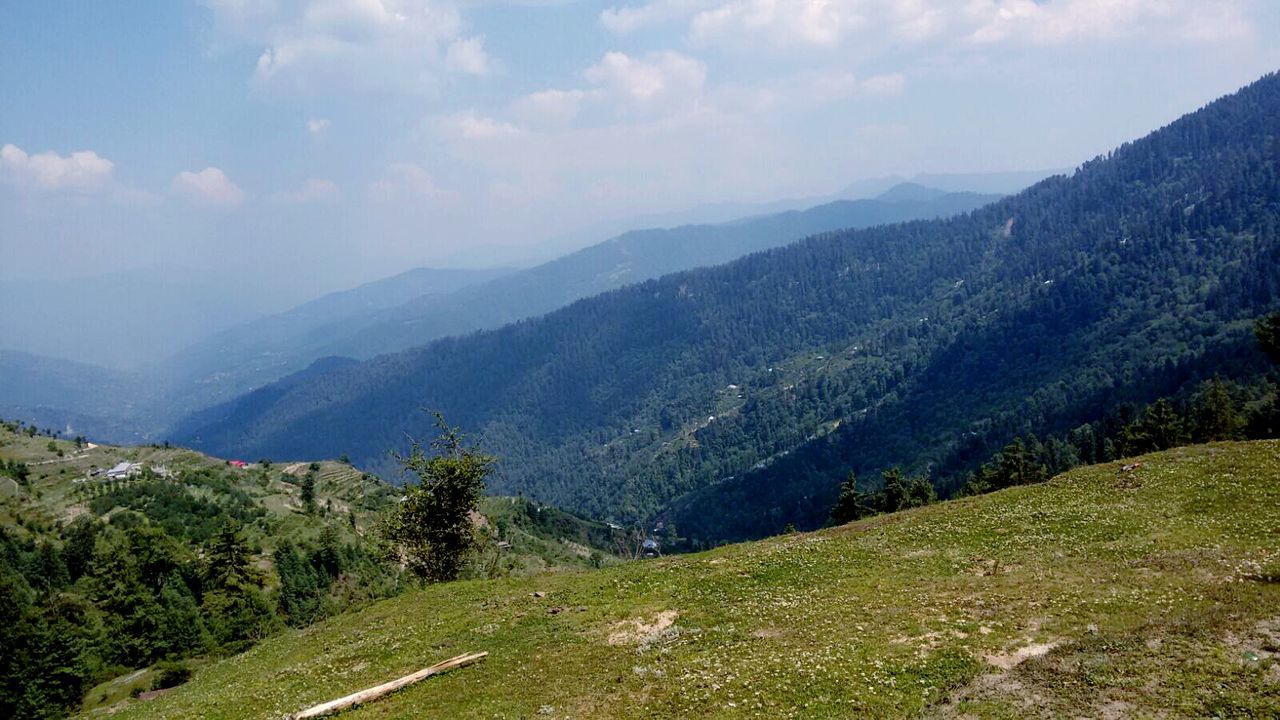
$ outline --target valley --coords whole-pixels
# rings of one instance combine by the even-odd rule
[[[357,464],[380,468],[402,433],[425,434],[431,407],[474,431],[508,464],[496,488],[620,524],[658,518],[674,523],[697,547],[821,525],[835,499],[836,479],[850,470],[872,475],[897,464],[912,473],[928,472],[944,494],[960,487],[967,472],[1017,435],[1064,433],[1165,396],[1185,396],[1214,375],[1251,385],[1271,367],[1252,341],[1252,322],[1275,307],[1280,277],[1273,117],[1280,117],[1280,78],[1273,74],[1083,166],[1071,176],[1048,179],[1016,195],[956,217],[821,234],[712,268],[677,273],[589,298],[539,318],[284,380],[185,419],[173,432],[173,440],[217,452],[292,455],[350,454]]]
[[[750,718],[930,720],[1280,718],[1280,50],[1280,9],[1256,0],[986,0],[630,0],[620,3],[424,0],[183,0],[167,3],[13,3],[0,26],[0,717],[16,720],[246,718]]]

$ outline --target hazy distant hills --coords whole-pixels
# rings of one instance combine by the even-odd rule
[[[956,214],[993,201],[998,196],[942,191],[904,183],[878,199],[830,202],[814,208],[754,216],[728,223],[633,231],[524,271],[417,269],[341,292],[331,293],[290,310],[234,324],[179,348],[163,337],[193,338],[196,328],[209,327],[252,314],[248,309],[224,310],[238,295],[230,288],[152,286],[124,275],[92,280],[71,290],[46,287],[5,308],[4,342],[18,349],[39,330],[44,340],[32,343],[51,356],[40,361],[36,353],[21,352],[0,360],[8,372],[0,384],[0,404],[13,414],[119,442],[162,438],[169,422],[303,369],[319,358],[337,356],[364,358],[425,344],[444,336],[472,332],[543,314],[585,297],[680,270],[716,264],[820,232]],[[118,361],[132,369],[118,372],[94,365]],[[56,356],[90,358],[86,364],[69,363]],[[4,292],[17,296],[27,291],[9,286]],[[66,338],[79,336],[83,342],[67,344]],[[175,331],[174,318],[187,320]]]
[[[224,331],[183,351],[166,363],[163,372],[183,385],[193,385],[202,403],[210,404],[303,368],[317,358],[327,356],[369,357],[421,345],[442,337],[485,329],[540,315],[585,297],[676,271],[726,262],[740,256],[825,231],[957,214],[994,201],[998,196],[947,192],[905,184],[879,199],[835,202],[808,209],[744,219],[732,223],[634,231],[527,270],[515,272],[419,270],[310,303],[299,308]]]
[[[0,417],[20,417],[40,427],[61,430],[69,425],[76,428],[99,427],[103,418],[113,418],[115,436],[132,440],[141,440],[141,430],[132,420],[142,408],[158,400],[155,387],[135,373],[104,368],[99,366],[9,350],[0,350]]]
[[[263,312],[259,303],[245,293],[237,292],[235,278],[203,282],[175,276],[160,281],[156,271],[130,271],[79,279],[34,282],[6,280],[0,283],[0,348],[68,359],[107,367],[134,368],[152,364],[211,333],[253,318]]]
[[[151,371],[165,383],[181,391],[190,388],[188,410],[229,398],[249,387],[276,379],[297,370],[326,353],[325,349],[382,316],[384,312],[410,301],[417,301],[428,305],[457,290],[498,277],[510,271],[497,269],[481,270],[419,268],[349,290],[331,293],[282,313],[267,316],[223,330],[189,346],[166,360],[159,368]]]
[[[1015,434],[1072,428],[1122,401],[1146,402],[1214,374],[1244,376],[1264,366],[1249,334],[1250,322],[1280,301],[1280,178],[1275,138],[1280,135],[1280,77],[1272,75],[1141,140],[1019,194],[958,217],[827,233],[717,267],[673,274],[580,301],[546,316],[264,388],[185,422],[174,439],[216,452],[282,458],[348,454],[362,464],[380,464],[406,431],[426,436],[431,425],[421,407],[440,409],[506,460],[497,487],[607,518],[674,517],[689,537],[719,539],[775,532],[788,522],[811,526],[824,519],[840,479],[852,469],[866,475],[889,465],[962,471],[965,448],[997,446]],[[449,296],[453,314],[485,297],[511,303],[483,309],[488,319],[537,307],[520,292],[533,277],[561,290],[560,298],[639,278],[629,234],[574,260],[595,271],[576,275],[577,287],[545,266]],[[705,232],[697,262],[712,262],[719,243],[738,238],[737,252],[754,237],[739,224]],[[468,329],[442,314],[400,326],[418,340]],[[812,214],[767,220],[797,233]],[[682,248],[657,233],[643,235],[645,248]],[[510,292],[467,296],[495,286]],[[372,329],[361,342],[385,341]]]

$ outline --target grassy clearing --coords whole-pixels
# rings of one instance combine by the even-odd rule
[[[849,526],[595,571],[499,581],[469,581],[425,589],[267,642],[242,655],[206,666],[186,685],[155,700],[125,706],[120,717],[271,718],[375,684],[465,651],[489,650],[487,663],[429,681],[348,714],[352,717],[905,717],[1275,717],[1280,709],[1280,441],[1190,447],[1148,456],[1134,473],[1119,473],[1117,464],[1078,469],[1047,483],[860,521]]]
[[[230,483],[211,487],[187,483],[186,488],[196,496],[216,501],[223,497],[228,487],[245,492],[256,503],[266,507],[277,526],[273,532],[261,536],[250,532],[255,540],[271,540],[271,536],[303,539],[318,535],[322,524],[308,521],[301,513],[300,489],[298,483],[307,463],[275,463],[265,467],[256,463],[245,469],[232,468],[225,461],[182,448],[150,446],[123,447],[107,445],[79,448],[73,442],[0,430],[0,458],[25,461],[30,469],[30,488],[22,489],[6,478],[0,481],[0,523],[9,526],[53,527],[56,523],[66,524],[85,511],[89,497],[108,486],[129,484],[138,480],[109,481],[104,474],[90,477],[92,467],[104,471],[123,461],[140,463],[150,468],[162,467],[180,479],[193,470],[212,469],[225,474]],[[353,511],[362,530],[371,522],[377,510],[390,503],[395,490],[349,466],[335,461],[322,461],[318,475],[325,479],[317,486],[317,506],[337,514],[332,524],[342,527],[338,519]],[[290,474],[289,468],[301,468]]]

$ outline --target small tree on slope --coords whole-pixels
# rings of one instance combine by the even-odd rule
[[[464,446],[462,435],[436,415],[440,436],[427,448],[412,438],[408,456],[396,456],[400,463],[417,478],[417,482],[406,485],[404,500],[383,521],[381,532],[393,551],[412,573],[431,583],[457,579],[476,541],[470,513],[476,512],[485,487],[485,481],[496,459]]]

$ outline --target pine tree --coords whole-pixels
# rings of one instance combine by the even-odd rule
[[[856,474],[851,471],[841,485],[839,497],[830,514],[831,524],[840,525],[862,518],[870,513],[870,509],[866,504],[866,500],[864,496],[857,488]]]
[[[1254,330],[1260,349],[1270,357],[1273,362],[1280,363],[1280,313],[1273,313],[1256,321]]]
[[[895,512],[904,507],[907,500],[907,488],[900,468],[896,466],[882,472],[882,488],[873,504],[879,512]]]
[[[1153,449],[1160,450],[1171,448],[1185,443],[1187,439],[1185,424],[1169,399],[1162,398],[1149,407],[1144,415],[1143,422],[1146,432],[1152,443]]]
[[[304,512],[309,515],[314,515],[317,509],[315,491],[316,481],[314,472],[308,471],[304,477],[301,486],[301,499],[303,506]]]
[[[1231,396],[1229,388],[1225,382],[1216,377],[1205,384],[1196,397],[1193,410],[1194,430],[1192,439],[1199,442],[1234,439],[1242,426],[1242,421]]]
[[[908,483],[903,508],[920,507],[934,503],[938,500],[935,488],[926,476],[919,476],[911,479]]]
[[[261,579],[252,564],[252,555],[247,544],[230,521],[227,521],[210,542],[206,564],[205,580],[209,587],[221,589],[240,589],[261,586]]]
[[[320,614],[322,584],[314,567],[290,542],[283,542],[273,553],[272,558],[280,583],[277,598],[278,609],[289,625],[300,627],[309,624],[318,618]]]

